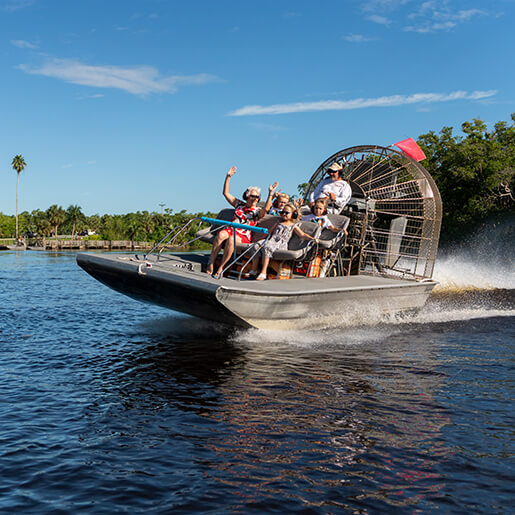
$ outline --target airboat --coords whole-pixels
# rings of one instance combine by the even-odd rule
[[[305,202],[325,176],[328,168],[335,162],[343,167],[343,178],[352,186],[352,199],[341,212],[329,215],[333,224],[341,228],[339,233],[321,230],[319,225],[311,222],[300,222],[304,231],[316,237],[318,243],[291,238],[287,250],[275,252],[272,257],[266,281],[247,280],[250,260],[256,255],[260,242],[269,237],[269,230],[278,219],[267,215],[252,230],[252,244],[235,246],[234,256],[226,266],[222,278],[217,278],[205,273],[209,256],[201,252],[183,252],[195,240],[211,242],[222,227],[239,225],[232,222],[232,209],[223,209],[216,218],[199,217],[189,221],[185,226],[175,228],[148,253],[138,255],[78,254],[77,263],[90,275],[115,290],[138,300],[155,304],[186,314],[235,326],[277,329],[324,326],[372,312],[377,316],[415,311],[423,307],[436,283],[432,278],[437,252],[442,215],[441,197],[433,179],[420,163],[404,152],[390,147],[367,145],[347,148],[332,155],[320,165],[309,180],[304,197]],[[192,230],[195,225],[194,239],[178,247],[177,242],[180,235]]]

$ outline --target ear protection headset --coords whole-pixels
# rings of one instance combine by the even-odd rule
[[[299,212],[295,205],[289,203],[283,207],[288,207],[292,209],[293,210],[292,214],[292,218],[296,218],[295,219],[299,217]]]

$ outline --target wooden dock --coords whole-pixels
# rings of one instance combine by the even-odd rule
[[[56,239],[54,238],[45,239],[40,240],[31,239],[25,242],[25,246],[20,246],[15,250],[49,250],[47,251],[73,250],[150,250],[156,245],[152,242],[147,242],[124,240],[93,240],[83,239],[61,238]],[[2,239],[0,242],[0,250],[10,250],[14,245],[15,239]]]
[[[45,239],[43,242],[43,246],[45,250],[150,250],[155,244],[152,242],[143,242],[124,240],[95,240],[61,239]]]

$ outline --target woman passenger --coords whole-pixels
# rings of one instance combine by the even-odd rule
[[[224,183],[223,190],[223,194],[226,199],[235,209],[234,215],[232,221],[237,223],[249,225],[256,225],[259,220],[265,215],[270,208],[272,203],[272,196],[278,184],[277,182],[269,186],[268,196],[264,207],[258,207],[258,203],[260,199],[260,188],[256,186],[252,186],[247,188],[243,195],[243,201],[236,198],[229,191],[230,179],[236,172],[236,167],[234,166],[228,170]],[[251,231],[244,229],[227,227],[218,231],[214,241],[210,258],[206,271],[209,274],[213,274],[214,264],[220,250],[225,241],[225,246],[221,262],[214,277],[220,278],[224,267],[230,259],[234,249],[234,241],[233,234],[235,233],[237,243],[251,243]]]

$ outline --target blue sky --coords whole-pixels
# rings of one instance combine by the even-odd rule
[[[239,168],[231,184],[236,196],[249,184],[265,186],[277,179],[283,191],[294,192],[328,156],[346,147],[361,144],[386,145],[450,125],[458,129],[463,121],[479,117],[491,125],[515,112],[515,0],[429,0],[425,2],[407,0],[331,1],[205,1],[189,2],[166,0],[0,0],[0,163],[0,212],[14,215],[16,176],[10,165],[14,154],[23,154],[28,166],[20,177],[19,210],[47,209],[51,204],[79,204],[86,214],[121,213],[140,210],[160,211],[160,202],[176,211],[216,210],[224,206],[221,190],[225,173],[232,164]]]

